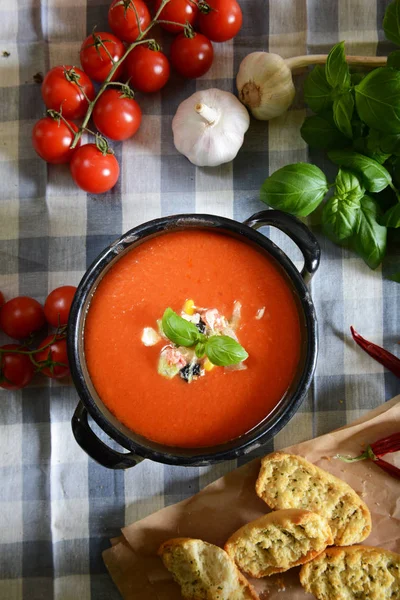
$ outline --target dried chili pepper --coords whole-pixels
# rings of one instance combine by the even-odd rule
[[[382,460],[383,456],[389,453],[400,451],[400,431],[385,438],[379,440],[367,446],[366,450],[361,455],[353,457],[338,455],[334,457],[349,463],[361,461],[361,460],[370,459],[383,470],[395,477],[400,479],[400,469],[394,465],[386,461]]]
[[[364,351],[381,364],[400,378],[400,359],[396,356],[383,348],[367,340],[357,333],[352,326],[350,328],[353,339]]]

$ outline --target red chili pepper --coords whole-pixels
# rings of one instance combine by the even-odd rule
[[[381,457],[389,453],[400,451],[400,432],[397,432],[387,437],[379,440],[367,446],[366,450],[360,455],[356,457],[350,457],[339,455],[335,457],[349,463],[369,459],[373,461],[379,467],[393,476],[400,479],[400,469],[384,460]]]
[[[378,362],[381,364],[400,378],[400,359],[380,346],[370,342],[357,333],[352,326],[350,328],[352,336],[355,342],[367,353]]]

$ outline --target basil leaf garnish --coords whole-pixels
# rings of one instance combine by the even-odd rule
[[[395,70],[387,67],[383,67],[374,70],[367,75],[355,88],[356,104],[357,111],[361,119],[371,128],[388,133],[393,134],[400,133],[400,71]]]
[[[386,188],[392,181],[391,176],[387,169],[376,161],[370,158],[350,150],[334,150],[327,153],[330,160],[336,164],[356,172],[367,190],[373,192],[379,192]]]
[[[335,124],[338,129],[348,138],[352,138],[353,134],[352,129],[352,124],[351,122],[353,114],[354,108],[354,101],[352,92],[350,90],[334,99],[333,112]]]
[[[396,228],[400,228],[400,203],[397,204],[388,209],[385,213],[380,221],[381,224],[387,227]]]
[[[350,88],[350,74],[348,65],[346,60],[344,48],[344,42],[340,42],[334,46],[329,53],[326,61],[325,72],[327,83],[333,88]]]
[[[319,168],[314,165],[305,163],[296,163],[298,164],[288,165],[274,172],[271,176],[266,179],[261,188],[260,193],[261,200],[272,207],[297,216],[306,216],[313,212],[321,202],[328,190],[328,184],[325,175]]]
[[[369,196],[365,195],[361,200],[360,205],[360,210],[358,213],[358,220],[355,234],[353,240],[355,249],[371,269],[376,269],[382,261],[386,251],[387,231],[386,227],[379,225],[378,220],[381,216],[381,211],[376,201]]]
[[[387,8],[385,12],[383,23],[383,27],[385,35],[388,39],[392,41],[398,45],[400,45],[400,4],[399,0],[394,0]]]
[[[198,342],[195,348],[195,352],[196,356],[200,359],[204,357],[205,355],[205,343],[203,342]]]
[[[237,364],[248,358],[248,354],[244,348],[235,340],[228,336],[219,335],[208,337],[205,347],[205,352],[210,362],[217,366],[227,366]]]
[[[330,149],[343,147],[348,144],[348,140],[337,128],[334,124],[321,116],[317,115],[314,115],[306,118],[301,128],[300,132],[303,139],[309,146],[322,149]]]
[[[198,328],[192,323],[182,318],[170,308],[167,308],[162,318],[162,329],[167,338],[177,345],[180,346],[190,347],[202,340],[205,336],[199,332]]]
[[[330,108],[334,102],[331,94],[332,90],[331,86],[328,84],[325,73],[325,67],[321,65],[317,65],[308,75],[304,83],[304,94],[305,100],[309,106],[314,112],[318,113]]]

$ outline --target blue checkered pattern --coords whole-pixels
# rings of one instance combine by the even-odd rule
[[[258,198],[260,185],[269,173],[290,162],[312,160],[328,173],[333,169],[319,152],[309,153],[298,131],[305,114],[301,90],[305,74],[296,75],[297,96],[291,111],[270,123],[252,121],[241,151],[233,163],[212,169],[195,167],[174,149],[170,123],[179,103],[196,90],[213,87],[234,91],[234,78],[243,57],[252,50],[268,50],[286,56],[326,52],[335,42],[345,38],[349,54],[386,54],[389,49],[380,26],[388,0],[240,0],[244,14],[243,29],[234,41],[215,45],[215,63],[207,75],[196,81],[182,81],[175,73],[162,93],[137,97],[143,112],[143,123],[135,138],[113,146],[121,167],[121,177],[113,191],[100,197],[90,196],[74,187],[66,166],[46,166],[31,149],[30,134],[33,124],[44,112],[39,88],[32,76],[58,64],[78,63],[79,44],[96,24],[100,31],[107,27],[108,0],[20,0],[13,2],[0,1],[0,288],[8,298],[24,293],[43,301],[48,292],[60,284],[77,284],[89,263],[108,243],[133,226],[159,216],[181,212],[214,213],[242,220],[263,207]],[[110,472],[92,462],[79,448],[72,437],[70,421],[78,396],[69,383],[38,380],[23,392],[0,392],[0,599],[9,600],[117,599],[119,595],[105,570],[100,554],[123,525],[192,494],[236,465],[234,461],[209,468],[175,468],[145,461],[127,472]],[[334,245],[320,235],[320,215],[314,214],[310,223],[322,246],[322,265],[311,286],[319,321],[320,353],[317,371],[310,393],[297,415],[274,440],[275,449],[339,428],[399,392],[398,380],[358,350],[348,337],[351,323],[365,336],[396,353],[400,328],[399,285],[385,279],[381,268],[372,273],[357,256]],[[301,257],[293,245],[281,232],[267,232],[301,267]],[[395,248],[385,268],[394,271]],[[168,49],[167,35],[162,44]]]

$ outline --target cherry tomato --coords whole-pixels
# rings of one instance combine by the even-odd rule
[[[151,18],[149,11],[143,0],[113,0],[108,13],[108,22],[113,32],[122,40],[131,43],[135,41],[139,34],[139,30],[136,15],[137,13],[142,31],[150,24]],[[136,13],[134,8],[136,8]]]
[[[62,286],[53,290],[47,297],[44,306],[44,311],[47,322],[54,327],[62,326],[67,324],[70,310],[73,299],[77,288],[73,286]]]
[[[208,38],[201,34],[193,32],[193,37],[188,37],[184,34],[178,35],[173,42],[170,49],[170,60],[175,69],[183,76],[189,78],[196,78],[205,74],[211,66],[213,59],[213,48],[211,43]]]
[[[35,357],[35,361],[41,364],[40,372],[46,376],[55,379],[66,377],[70,372],[67,351],[66,339],[59,336],[49,335],[43,340],[34,356]],[[47,346],[43,350],[43,346]],[[55,341],[51,343],[53,339]]]
[[[114,140],[124,140],[134,135],[140,126],[142,115],[141,110],[137,102],[133,98],[125,97],[121,91],[114,89],[108,89],[100,97],[95,106],[93,113],[93,119],[97,129],[105,136]]]
[[[201,32],[214,42],[224,42],[236,36],[242,25],[242,12],[240,6],[236,0],[206,0],[208,6],[212,9],[206,13],[199,10],[199,17],[198,22]]]
[[[50,117],[45,117],[36,122],[32,131],[32,141],[33,147],[38,155],[47,162],[54,164],[66,163],[70,161],[75,150],[69,148],[74,138],[73,134],[65,122],[60,119],[54,119]],[[75,132],[79,130],[72,121],[67,122]],[[77,144],[78,148],[80,144],[80,139]]]
[[[5,302],[4,296],[2,292],[0,290],[0,309],[1,307]]]
[[[117,182],[119,175],[119,165],[117,160],[113,154],[109,153],[104,154],[97,148],[95,144],[85,144],[76,150],[70,163],[70,168],[73,179],[78,186],[85,191],[95,194],[106,192],[112,188]]]
[[[130,85],[135,89],[147,93],[157,92],[167,83],[170,73],[170,66],[167,57],[160,51],[144,45],[140,45],[135,47],[127,57],[125,61],[125,76],[130,79]]]
[[[28,385],[34,376],[34,367],[28,355],[15,353],[13,352],[7,353],[0,352],[0,387],[10,390],[18,390]],[[1,346],[0,350],[25,350],[27,349],[16,344],[9,344]]]
[[[72,66],[58,66],[50,70],[45,77],[41,88],[43,100],[47,108],[53,109],[57,111],[61,111],[64,117],[70,119],[78,119],[84,116],[89,106],[84,94],[92,101],[96,93],[91,81],[84,71]]]
[[[160,23],[161,27],[172,33],[183,33],[183,27],[188,21],[192,26],[196,19],[198,12],[197,4],[192,0],[170,0],[160,13],[159,19],[161,20],[170,21],[183,24],[182,26],[178,25]],[[156,0],[155,10],[158,11],[163,0]]]
[[[13,338],[20,339],[27,338],[31,334],[39,330],[45,323],[45,317],[42,305],[35,299],[25,296],[20,296],[10,300],[3,305],[0,311],[0,327],[7,335]]]
[[[105,32],[96,32],[84,39],[80,52],[80,61],[83,69],[88,76],[95,81],[100,82],[104,81],[107,77],[113,65],[110,56],[112,56],[114,62],[118,61],[125,52],[125,48],[122,42],[115,36],[111,33]],[[112,76],[111,81],[117,81],[122,71],[122,65],[120,65]]]

